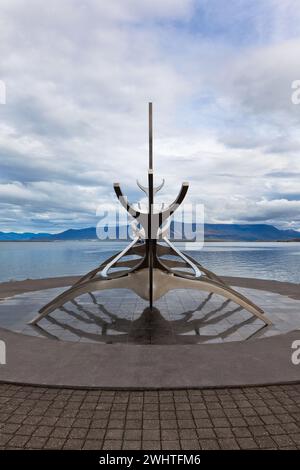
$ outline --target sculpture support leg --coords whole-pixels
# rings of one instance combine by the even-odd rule
[[[101,272],[101,276],[106,277],[108,276],[108,272],[121,258],[127,254],[132,247],[136,244],[139,239],[139,237],[136,237],[128,246],[124,248],[124,250],[117,255],[108,263],[106,265],[102,270]]]
[[[129,288],[128,283],[128,275],[120,278],[105,280],[107,279],[95,279],[89,280],[72,288],[69,289],[58,296],[49,303],[43,307],[40,311],[39,315],[29,322],[29,324],[35,324],[50,313],[59,308],[67,302],[81,295],[92,291],[96,291],[108,289]]]
[[[198,268],[196,264],[193,262],[176,248],[170,241],[167,237],[164,237],[163,239],[164,241],[177,255],[178,256],[184,260],[186,264],[190,266],[194,271],[195,277],[197,278],[201,277],[201,272]]]

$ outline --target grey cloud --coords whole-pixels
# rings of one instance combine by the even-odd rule
[[[300,172],[290,171],[273,171],[265,174],[266,177],[279,178],[299,178],[300,176]]]

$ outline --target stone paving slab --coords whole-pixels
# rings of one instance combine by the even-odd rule
[[[155,391],[151,390],[137,391],[91,390],[21,386],[6,384],[0,385],[0,449],[59,449],[132,450],[137,449],[160,450],[263,449],[300,449],[300,383],[292,385],[214,389],[196,389]]]

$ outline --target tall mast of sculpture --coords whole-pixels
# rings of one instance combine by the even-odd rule
[[[153,130],[152,107],[152,102],[149,102],[148,106],[149,122],[149,156],[148,179],[148,236],[147,245],[149,273],[149,305],[151,310],[153,306],[153,265],[155,244],[155,240],[152,239],[152,217],[154,198],[153,168]]]
[[[152,102],[149,102],[148,106],[149,108],[149,170],[153,170],[153,127],[152,108]]]

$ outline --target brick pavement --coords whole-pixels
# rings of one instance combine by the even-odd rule
[[[136,391],[83,390],[46,388],[0,384],[0,449],[7,449],[161,449],[171,450],[182,449],[300,449],[300,384],[261,387],[197,390]]]

